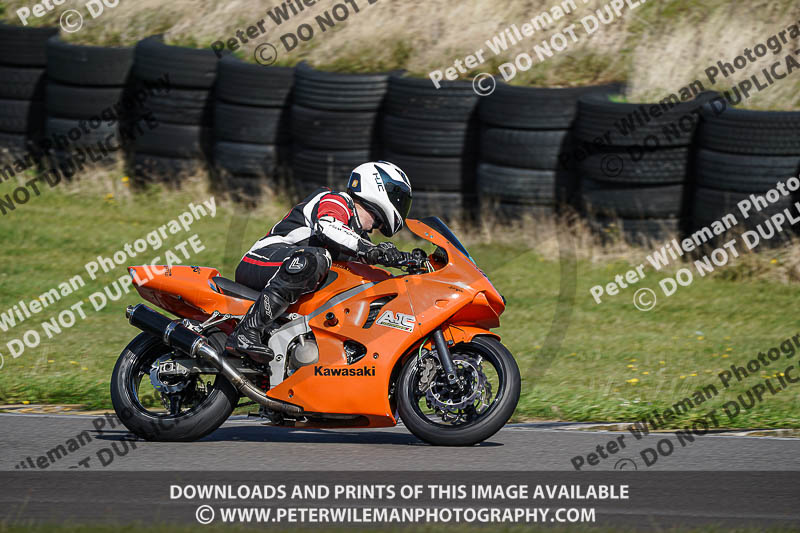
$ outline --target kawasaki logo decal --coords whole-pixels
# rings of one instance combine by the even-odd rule
[[[328,368],[317,365],[314,371],[314,376],[345,376],[349,377],[354,376],[375,376],[375,366],[370,367],[350,368],[339,367],[335,368]]]

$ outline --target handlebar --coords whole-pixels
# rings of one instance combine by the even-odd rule
[[[427,261],[427,255],[422,249],[416,249],[412,252],[402,252],[403,258],[396,266],[411,273],[419,271],[427,271],[426,265]]]
[[[401,267],[414,265],[419,266],[420,264],[419,260],[413,257],[411,253],[407,252],[402,252],[403,258],[398,262],[398,266]]]

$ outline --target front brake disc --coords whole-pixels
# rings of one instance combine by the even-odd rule
[[[458,378],[465,387],[462,391],[454,391],[446,380],[434,381],[427,390],[426,399],[436,409],[448,414],[459,416],[457,412],[473,404],[476,398],[484,392],[487,381],[483,373],[480,369],[480,363],[477,359],[467,356],[461,356],[453,361]]]

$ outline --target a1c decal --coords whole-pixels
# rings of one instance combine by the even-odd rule
[[[413,331],[416,319],[415,316],[401,313],[395,313],[387,309],[376,322],[379,325],[409,332]]]

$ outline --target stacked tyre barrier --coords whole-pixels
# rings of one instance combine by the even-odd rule
[[[616,85],[564,89],[522,88],[500,84],[492,95],[480,99],[469,82],[445,82],[437,90],[427,78],[411,78],[398,73],[345,74],[321,71],[302,63],[295,69],[247,64],[231,56],[218,60],[213,51],[166,45],[158,35],[142,40],[133,48],[82,46],[60,40],[57,28],[32,28],[0,24],[0,133],[0,183],[15,175],[15,164],[25,156],[38,165],[46,149],[68,178],[72,174],[62,163],[94,164],[115,160],[115,150],[125,154],[136,182],[178,181],[213,158],[214,174],[236,200],[252,201],[273,179],[281,177],[282,161],[290,151],[292,184],[301,197],[321,185],[340,189],[354,166],[379,157],[397,164],[411,176],[414,184],[413,218],[434,214],[452,219],[461,218],[478,194],[501,219],[552,213],[554,206],[575,199],[601,234],[621,232],[628,240],[645,241],[681,231],[691,238],[728,215],[734,215],[738,231],[756,231],[760,241],[780,242],[790,233],[769,227],[773,216],[794,204],[800,184],[800,112],[768,112],[733,109],[714,93],[700,93],[691,101],[673,95],[655,104],[614,103],[608,95],[621,89]],[[768,205],[755,207],[745,218],[739,205],[765,194]],[[775,193],[778,182],[797,184],[791,194]]]
[[[552,215],[556,205],[567,202],[574,189],[574,174],[563,161],[572,146],[570,130],[576,114],[578,98],[583,94],[597,92],[605,94],[618,86],[568,88],[530,88],[499,84],[493,94],[480,100],[479,114],[481,122],[480,161],[477,171],[477,187],[482,203],[482,212],[493,213],[502,220],[510,220],[533,216]]]
[[[785,241],[796,231],[787,230],[790,223],[787,219],[782,229],[767,221],[770,217],[790,207],[798,199],[797,188],[800,182],[797,178],[800,171],[800,112],[769,112],[728,108],[720,97],[702,108],[703,121],[698,132],[696,156],[694,170],[694,204],[690,231],[706,239],[710,236],[710,228],[716,221],[725,220],[724,225],[729,225],[729,214],[734,216],[737,231],[751,232],[748,245],[773,244]],[[745,200],[752,206],[745,215],[737,205]],[[762,205],[752,200],[751,195],[764,196],[766,200]],[[777,190],[778,182],[782,182],[788,194],[784,195]]]
[[[30,149],[30,141],[39,138],[44,131],[44,101],[47,59],[46,43],[49,38],[58,33],[58,28],[38,28],[22,27],[0,24],[0,160],[14,160],[23,156]]]
[[[410,216],[420,218],[434,214],[448,220],[461,220],[474,213],[475,195],[475,166],[478,148],[477,95],[469,82],[443,82],[437,90],[428,79],[410,78],[397,74],[390,77],[383,131],[384,159],[397,165],[413,178],[414,192]]]
[[[687,213],[686,180],[692,142],[702,106],[713,94],[701,93],[696,99],[681,103],[640,104],[613,102],[608,95],[592,94],[579,98],[578,116],[574,130],[576,140],[574,150],[584,150],[578,165],[581,206],[589,220],[590,225],[602,235],[642,243],[679,232]]]
[[[473,212],[467,208],[475,203],[475,180],[474,171],[477,158],[478,124],[476,115],[479,96],[474,91],[471,82],[443,82],[437,90],[428,79],[409,78],[396,73],[390,77],[383,131],[384,159],[397,165],[412,177],[414,190],[410,216],[419,218],[435,214],[445,219],[458,220]]]
[[[293,103],[291,114],[292,158],[292,171],[295,190],[301,197],[322,186],[340,188],[354,167],[375,157],[381,151],[377,143],[383,104],[388,84],[388,73],[349,74],[319,71],[302,62],[296,67]]]
[[[134,76],[134,89],[137,93],[146,90],[147,100],[140,107],[133,120],[138,122],[144,117],[157,124],[136,137],[134,153],[132,157],[133,175],[138,184],[157,181],[179,184],[182,177],[204,167],[209,158],[211,141],[213,89],[216,80],[218,59],[213,51],[205,49],[195,49],[165,44],[160,36],[151,36],[136,44],[133,70]]]
[[[59,168],[64,178],[69,178],[77,171],[87,166],[112,166],[122,154],[123,143],[120,134],[120,128],[125,128],[129,114],[124,110],[134,108],[127,93],[130,73],[133,63],[133,47],[103,47],[76,45],[62,41],[57,35],[47,41],[46,132],[52,165]]]
[[[214,167],[221,186],[241,202],[252,203],[266,187],[274,186],[280,177],[280,171],[286,162],[289,146],[289,105],[294,79],[294,69],[286,67],[269,67],[246,63],[233,56],[225,56],[219,63],[214,110],[214,142],[213,153]]]

